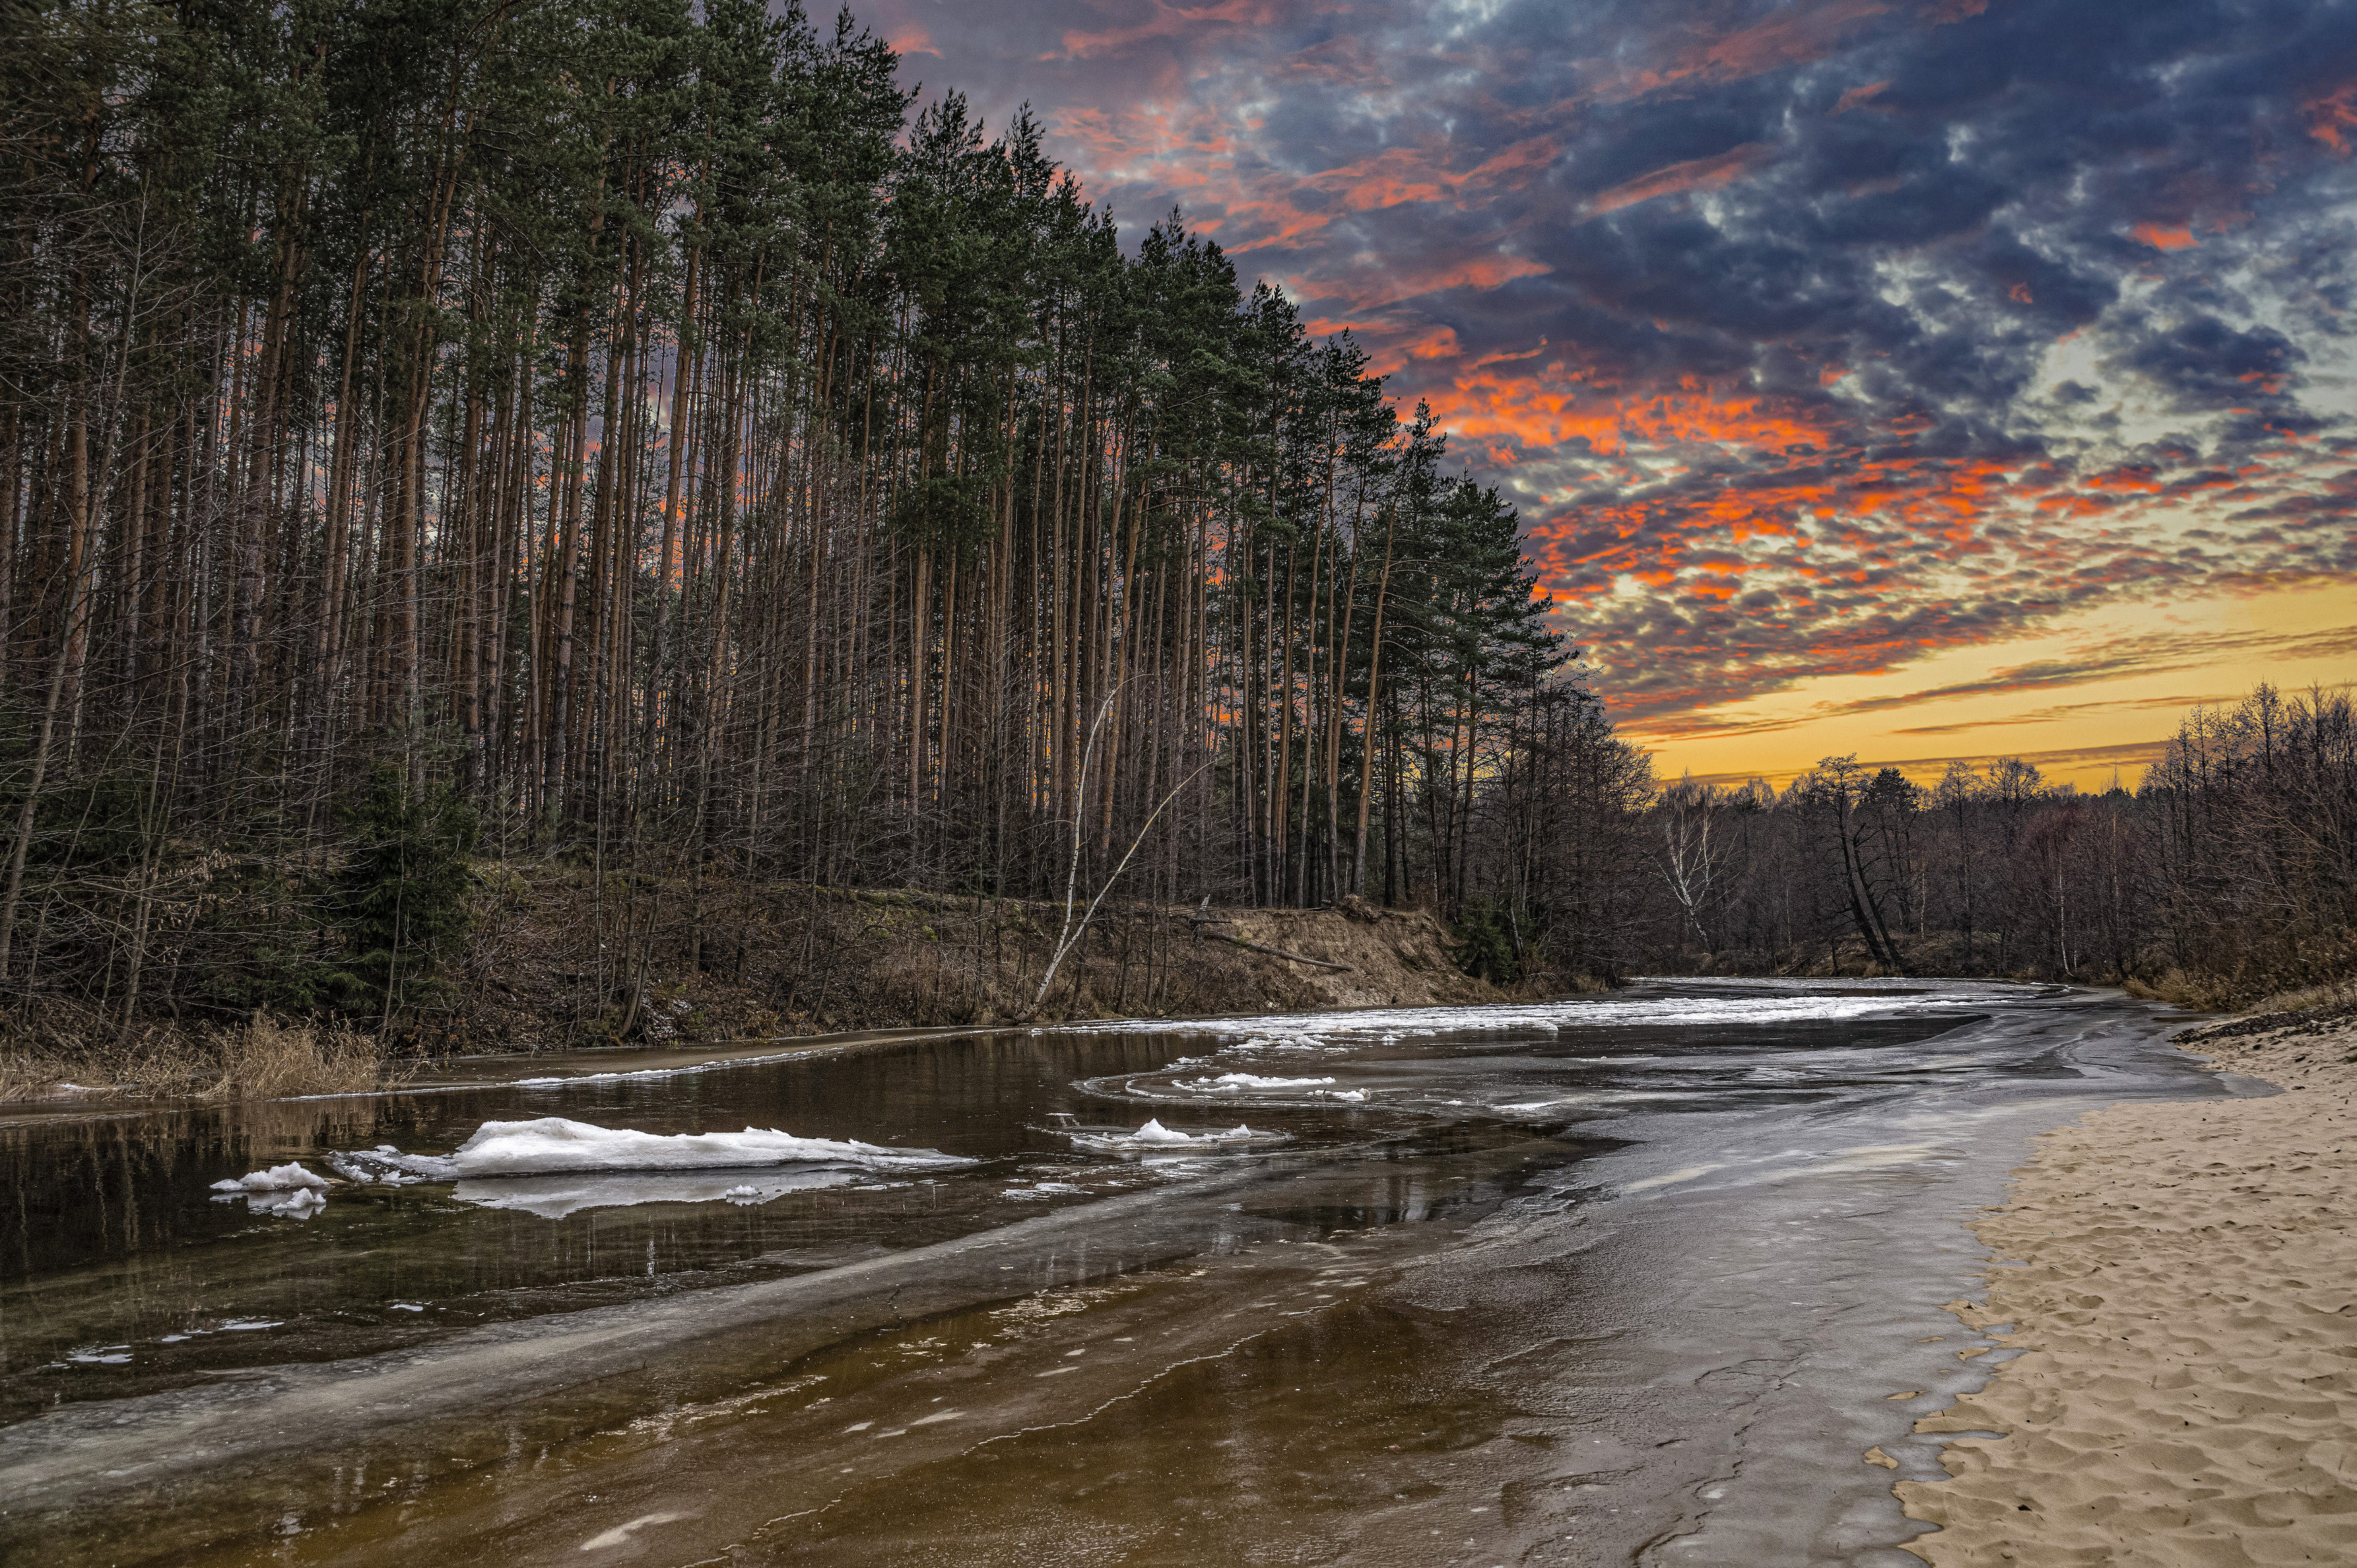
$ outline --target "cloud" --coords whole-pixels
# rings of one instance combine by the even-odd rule
[[[2022,752],[1986,753],[1925,757],[1868,759],[1862,765],[1870,771],[1891,767],[1921,785],[1935,781],[1956,763],[1982,771],[1999,760],[2020,760],[2054,776],[2099,768],[2114,768],[2131,780],[2135,772],[2161,759],[2169,747],[2168,736],[2147,740],[2083,747],[2070,747]],[[1803,767],[1764,773],[1731,772],[1693,776],[1695,783],[1738,787],[1760,777],[1780,787],[1810,770]]]
[[[1891,733],[1899,735],[1933,735],[1964,733],[1991,727],[2061,722],[2100,715],[2162,710],[2181,711],[2202,705],[2231,703],[2243,694],[2239,693],[2196,694],[2058,704],[2010,714],[2004,717],[1899,728]]]
[[[2357,8],[2309,0],[2258,10],[2171,0],[2123,8],[2064,0],[1042,0],[1017,12],[881,0],[879,27],[920,26],[942,59],[922,63],[999,119],[1033,102],[1060,152],[1134,231],[1178,203],[1252,274],[1276,280],[1322,329],[1352,328],[1405,399],[1429,398],[1464,460],[1514,498],[1564,628],[1595,654],[1618,713],[1650,734],[1704,733],[1710,714],[1835,675],[1889,674],[1933,655],[2034,637],[2090,608],[2357,579]],[[1991,693],[2044,693],[2203,656],[2109,650],[2085,668],[1993,671]]]
[[[1605,213],[1660,196],[1723,186],[1751,172],[1772,157],[1776,149],[1772,144],[1756,141],[1712,156],[1681,162],[1616,186],[1589,198],[1584,209],[1592,214]]]

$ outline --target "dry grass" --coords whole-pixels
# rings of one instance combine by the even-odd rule
[[[132,1097],[187,1097],[210,1101],[270,1099],[311,1094],[365,1092],[404,1082],[414,1069],[393,1068],[376,1039],[348,1028],[258,1016],[242,1025],[206,1033],[153,1028],[127,1043],[99,1032],[76,1030],[70,1020],[52,1018],[37,1029],[0,1028],[0,1103]]]
[[[2335,1018],[2357,1010],[2357,978],[2276,993],[2254,1004],[2249,1011],[2255,1014],[2315,1014]]]
[[[2237,976],[2192,973],[2173,967],[2152,980],[2127,979],[2123,985],[2132,995],[2171,1003],[2192,1010],[2248,1015],[2304,1014],[2347,1008],[2357,1002],[2357,980],[2346,979],[2321,983],[2279,987]]]
[[[201,1096],[211,1099],[274,1099],[306,1094],[362,1092],[386,1085],[387,1066],[376,1039],[339,1026],[295,1024],[259,1015],[219,1042],[219,1078]],[[392,1075],[405,1079],[409,1069]]]

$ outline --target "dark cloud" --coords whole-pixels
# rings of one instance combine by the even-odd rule
[[[1674,714],[1836,673],[1886,672],[1943,648],[2002,641],[2120,597],[2169,598],[2263,577],[2357,580],[2351,377],[2357,305],[2357,7],[2315,0],[2152,0],[2131,7],[2066,0],[1047,0],[1014,8],[883,0],[869,11],[887,36],[924,42],[908,74],[963,88],[996,121],[1030,100],[1091,189],[1134,228],[1180,204],[1246,272],[1281,282],[1321,328],[1353,328],[1407,398],[1429,397],[1466,460],[1516,496],[1568,628],[1604,661],[1621,712],[1669,727]]]
[[[1869,758],[1862,765],[1871,770],[1891,766],[1921,785],[1933,783],[1955,763],[1981,770],[2000,760],[2025,761],[2044,772],[2059,775],[2105,768],[2116,770],[2123,783],[2132,784],[2137,771],[2161,759],[2169,746],[2165,739],[2082,747],[1908,758]],[[1770,774],[1728,773],[1692,776],[1695,783],[1738,787],[1763,776],[1770,785],[1782,786],[1807,770],[1790,768]]]

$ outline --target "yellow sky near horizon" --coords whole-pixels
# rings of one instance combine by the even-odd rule
[[[1868,765],[1897,765],[1920,782],[1934,781],[1951,759],[2020,756],[2037,764],[2050,781],[2092,789],[2135,785],[2193,705],[2236,702],[2263,681],[2287,692],[2357,682],[2357,586],[2329,578],[2291,585],[2264,584],[2170,603],[2126,603],[2066,618],[2042,636],[1939,652],[1883,674],[1825,677],[1792,689],[1625,728],[1624,736],[1653,755],[1657,777],[1735,783],[1760,776],[1780,787],[1825,757],[1853,753]],[[1597,686],[1610,700],[1609,674]]]

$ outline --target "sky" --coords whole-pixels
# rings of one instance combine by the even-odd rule
[[[1782,779],[1837,753],[1934,778],[1948,759],[2018,755],[2083,788],[2134,781],[2191,703],[2357,678],[2357,3],[2194,4],[2170,0],[857,0],[856,15],[902,50],[905,83],[961,91],[995,128],[1029,102],[1054,152],[1134,234],[1176,208],[1253,277],[1283,286],[1316,331],[1352,331],[1405,405],[1426,399],[1452,435],[1451,455],[1517,503],[1543,585],[1616,721],[1668,777]]]

